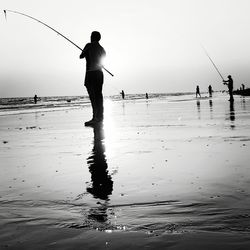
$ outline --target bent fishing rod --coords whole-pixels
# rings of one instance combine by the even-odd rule
[[[5,19],[7,20],[7,12],[9,12],[21,15],[27,17],[36,21],[42,24],[48,28],[55,32],[62,37],[79,49],[82,51],[82,48],[80,47],[68,38],[58,31],[52,27],[45,23],[31,16],[17,11],[9,10],[5,9],[7,10],[4,10]],[[103,69],[112,76],[115,76],[112,73],[103,66],[102,67]]]
[[[225,81],[222,75],[213,61],[206,50],[202,44],[201,45],[201,46],[203,49],[205,53],[211,62],[218,73],[222,79],[224,81]]]

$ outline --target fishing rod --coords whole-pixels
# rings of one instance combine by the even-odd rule
[[[224,82],[224,79],[222,75],[213,61],[206,50],[202,44],[201,46],[203,49],[205,53],[211,62],[218,73]]]
[[[17,11],[9,10],[5,9],[7,10],[4,10],[5,19],[7,20],[7,12],[9,12],[21,15],[27,17],[36,21],[42,24],[48,28],[55,32],[62,37],[79,49],[82,51],[82,48],[80,47],[68,38],[58,31],[52,27],[45,23],[31,16]],[[103,69],[112,76],[115,76],[112,73],[103,66],[102,67]]]

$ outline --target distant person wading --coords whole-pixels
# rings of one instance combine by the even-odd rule
[[[121,94],[123,100],[125,98],[125,94],[123,89],[120,94]]]
[[[199,94],[199,97],[201,97],[200,92],[199,86],[197,84],[196,89],[196,99]]]
[[[212,86],[210,84],[208,88],[209,96],[210,97],[212,97],[213,89],[212,91]]]
[[[91,35],[91,43],[87,43],[82,52],[79,59],[86,58],[86,68],[85,83],[91,103],[93,112],[93,116],[91,120],[87,122],[85,122],[85,126],[92,126],[103,121],[103,96],[102,92],[103,82],[103,76],[101,60],[105,57],[106,53],[103,47],[98,43],[101,38],[101,34],[97,31],[93,31]]]
[[[37,95],[35,93],[34,100],[35,105],[37,103],[37,99],[38,99]]]

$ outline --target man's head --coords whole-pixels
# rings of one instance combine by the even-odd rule
[[[231,77],[231,75],[228,75],[229,80]]]
[[[101,38],[101,34],[97,31],[93,31],[91,34],[91,42],[93,42],[97,41],[98,42]]]

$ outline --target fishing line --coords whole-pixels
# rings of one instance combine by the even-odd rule
[[[218,73],[224,82],[224,79],[222,75],[213,61],[206,50],[202,44],[201,45],[201,46],[203,49],[205,53],[211,62]]]
[[[80,47],[71,40],[55,29],[47,24],[31,16],[17,11],[9,10],[4,10],[5,19],[7,20],[7,12],[9,12],[21,15],[27,17],[36,21],[42,24],[48,28],[55,32],[62,37],[72,44],[80,50],[82,51],[82,48]],[[102,67],[103,69],[112,76],[115,76],[112,73],[103,66]]]

